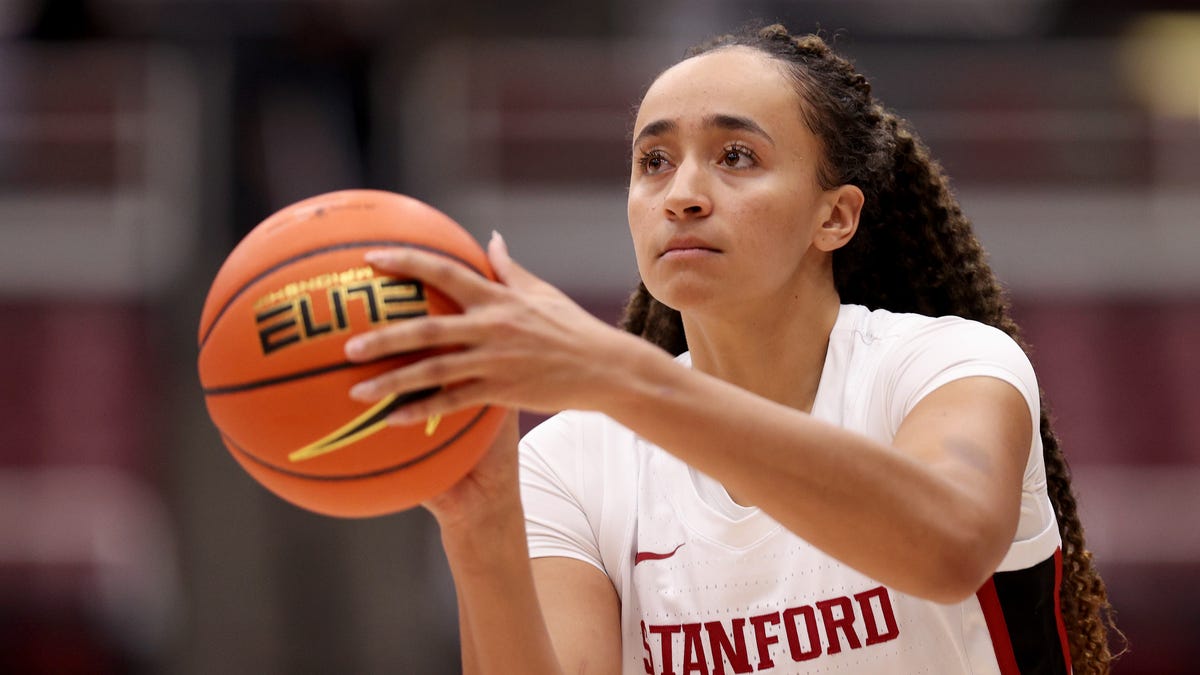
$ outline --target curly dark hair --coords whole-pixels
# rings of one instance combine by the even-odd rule
[[[858,186],[866,196],[857,232],[847,245],[833,253],[834,281],[842,302],[897,312],[913,312],[932,316],[955,315],[987,324],[1004,331],[1028,351],[1009,312],[1009,302],[988,263],[984,251],[949,188],[946,175],[908,125],[873,98],[868,80],[817,35],[794,36],[778,24],[715,38],[688,51],[688,57],[727,47],[742,46],[758,50],[783,63],[805,105],[800,108],[804,120],[824,148],[817,179],[825,190],[849,183]],[[1109,629],[1118,637],[1105,587],[1086,548],[1068,467],[1049,419],[1043,391],[1040,426],[1048,486],[1062,540],[1063,564],[1061,607],[1075,674],[1108,674],[1113,657],[1108,640]],[[680,313],[655,300],[641,283],[627,304],[620,326],[677,355],[687,349]]]

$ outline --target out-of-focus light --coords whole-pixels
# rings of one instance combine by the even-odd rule
[[[1194,13],[1158,13],[1144,15],[1133,22],[1122,40],[1121,57],[1123,68],[1132,90],[1153,112],[1164,116],[1193,118],[1200,119],[1200,12]]]

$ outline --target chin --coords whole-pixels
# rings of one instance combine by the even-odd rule
[[[709,310],[719,305],[718,299],[719,295],[709,284],[683,283],[676,281],[661,285],[647,284],[647,288],[655,299],[662,304],[678,312],[688,312]]]

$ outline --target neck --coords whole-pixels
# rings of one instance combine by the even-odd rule
[[[807,412],[811,411],[824,365],[829,337],[838,315],[840,302],[836,291],[830,283],[807,288],[782,303],[772,302],[760,307],[743,307],[735,312],[725,312],[720,316],[683,314],[683,321],[693,367],[778,403]]]

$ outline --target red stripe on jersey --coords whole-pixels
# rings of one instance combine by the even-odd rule
[[[1062,553],[1061,548],[1056,548],[1054,555],[1055,578],[1054,591],[1054,597],[1055,617],[1064,659],[1068,673],[1074,672],[1065,625],[1062,613],[1060,594],[1062,582]]]
[[[1016,660],[1010,637],[993,578],[989,577],[986,583],[977,591],[976,595],[981,607],[992,642],[1001,675],[1021,675]]]

